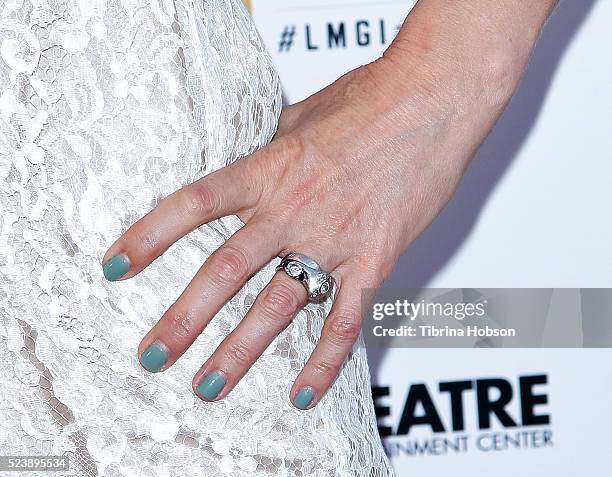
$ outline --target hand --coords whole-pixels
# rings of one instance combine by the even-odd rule
[[[276,136],[268,146],[165,197],[154,209],[129,228],[108,250],[103,259],[105,275],[110,279],[128,279],[139,273],[180,238],[202,224],[235,213],[247,224],[207,259],[183,293],[142,340],[138,350],[142,365],[153,373],[169,368],[189,347],[224,304],[245,284],[246,280],[274,258],[294,251],[311,256],[336,278],[338,292],[316,348],[293,384],[289,397],[296,407],[308,409],[316,405],[332,384],[361,330],[361,289],[379,287],[405,249],[436,216],[452,194],[468,162],[506,104],[520,76],[524,62],[492,62],[470,67],[467,81],[460,81],[462,69],[449,67],[442,53],[426,53],[420,44],[402,41],[402,35],[380,60],[353,71],[305,101],[283,110]],[[302,285],[280,271],[264,289],[240,324],[228,335],[192,379],[194,392],[203,399],[216,400],[225,397],[306,302],[307,296]]]

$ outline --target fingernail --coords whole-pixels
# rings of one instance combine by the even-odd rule
[[[197,390],[199,394],[208,400],[212,401],[216,398],[224,386],[225,382],[223,375],[217,372],[212,372],[205,377],[197,386]]]
[[[167,361],[168,355],[167,349],[160,342],[153,342],[142,354],[140,360],[141,365],[149,372],[156,373],[160,371]]]
[[[127,256],[123,254],[112,257],[110,260],[109,259],[103,267],[103,272],[106,279],[110,281],[114,281],[119,279],[129,271],[129,262]]]
[[[310,387],[305,387],[300,390],[296,395],[293,400],[293,405],[299,409],[306,410],[313,400],[314,396],[314,390]]]

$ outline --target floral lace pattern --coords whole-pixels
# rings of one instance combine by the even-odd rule
[[[274,134],[281,106],[280,87],[276,72],[247,13],[239,0],[0,0],[0,361],[0,448],[5,455],[70,455],[72,476],[214,476],[218,475],[383,476],[392,474],[376,430],[364,347],[356,345],[335,385],[312,412],[297,411],[288,401],[289,388],[317,342],[326,308],[310,304],[269,348],[227,398],[218,403],[203,403],[193,395],[190,382],[197,369],[242,317],[273,273],[276,260],[259,273],[225,306],[187,353],[170,370],[154,376],[141,369],[135,351],[141,338],[180,294],[205,259],[243,224],[233,216],[202,226],[179,241],[137,277],[124,282],[105,282],[100,261],[110,244],[162,197],[266,144]]]

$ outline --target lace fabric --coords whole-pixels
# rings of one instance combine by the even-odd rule
[[[183,357],[166,372],[152,376],[140,367],[135,351],[141,338],[180,294],[205,259],[243,224],[233,215],[203,226],[180,240],[138,276],[125,282],[105,282],[100,261],[105,251],[125,230],[171,192],[265,145],[274,134],[281,106],[280,82],[247,12],[238,0],[0,0],[0,368],[0,448],[3,455],[70,455],[72,469],[66,475],[93,476],[214,476],[218,475],[375,476],[392,475],[376,430],[365,351],[359,340],[335,384],[315,409],[305,413],[294,408],[287,399],[291,384],[315,347],[327,308],[309,304],[268,349],[226,399],[216,403],[201,402],[191,391],[193,374],[243,316],[273,274],[276,261],[261,271],[227,304]]]

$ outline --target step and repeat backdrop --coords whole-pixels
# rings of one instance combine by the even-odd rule
[[[612,201],[612,189],[607,185],[612,174],[610,119],[612,115],[612,56],[602,54],[601,45],[612,44],[612,0],[563,0],[546,27],[517,94],[473,162],[453,201],[401,260],[385,287],[612,287],[612,224],[605,212]],[[608,349],[425,349],[407,348],[369,349],[373,393],[383,442],[398,475],[533,476],[609,475],[612,386],[612,352]],[[327,2],[301,0],[253,0],[246,2],[281,75],[286,104],[304,99],[351,69],[377,58],[392,40],[413,4],[413,0],[331,0]],[[565,326],[549,320],[545,326]],[[607,309],[603,321],[611,318]]]

